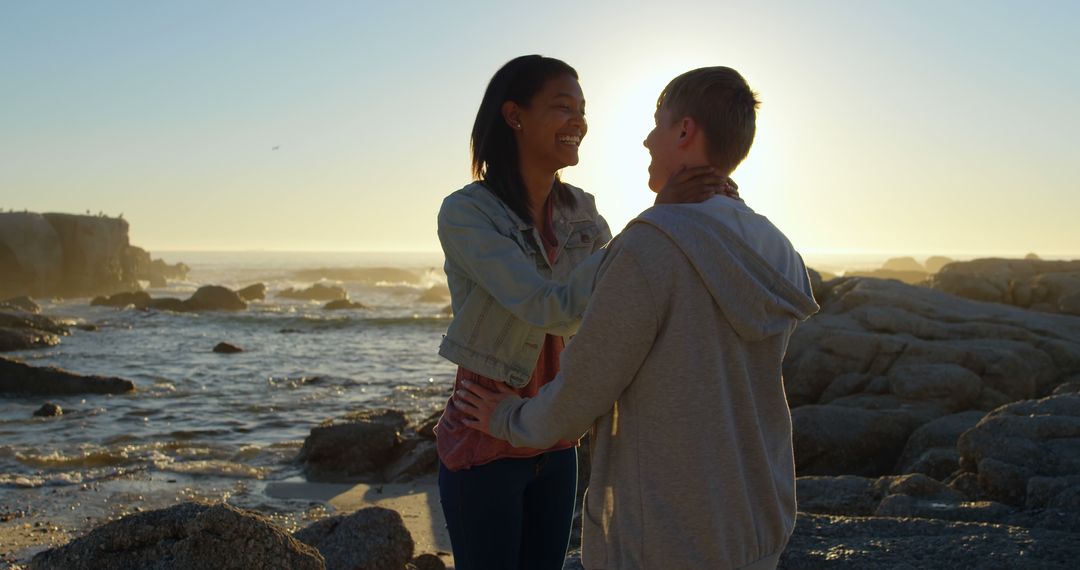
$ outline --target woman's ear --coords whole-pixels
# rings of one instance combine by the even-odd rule
[[[503,103],[501,110],[503,117],[507,125],[513,130],[522,130],[521,117],[521,110],[517,103],[511,101],[507,101]]]

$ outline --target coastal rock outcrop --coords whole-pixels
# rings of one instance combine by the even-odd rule
[[[209,311],[215,310],[234,311],[244,310],[248,306],[238,293],[225,287],[214,285],[206,285],[195,291],[192,296],[185,300],[169,297],[161,298],[152,298],[148,293],[141,291],[117,293],[107,297],[103,296],[95,297],[91,302],[91,306],[106,306],[120,308],[130,307],[142,310],[151,309],[178,312]]]
[[[1037,259],[1010,259],[988,258],[964,262],[955,262],[947,265],[929,281],[932,288],[965,298],[982,301],[1008,304],[1039,311],[1080,316],[1080,260],[1066,261],[1050,261]]]
[[[60,343],[60,337],[67,335],[69,331],[68,326],[55,319],[46,316],[19,311],[0,311],[0,352],[55,346]]]
[[[207,285],[199,288],[185,303],[190,310],[197,311],[219,310],[228,311],[235,311],[247,309],[247,303],[235,292],[225,287],[213,285]]]
[[[1029,508],[1059,508],[1080,509],[1080,394],[1073,393],[1009,404],[991,412],[974,427],[960,436],[957,446],[961,457],[960,463],[963,470],[976,474],[978,487],[986,497],[1007,504]]]
[[[235,345],[225,342],[220,342],[213,347],[212,352],[222,354],[234,354],[244,352],[243,349]]]
[[[402,412],[394,410],[360,412],[349,416],[344,423],[326,425],[314,428],[305,440],[296,460],[303,464],[306,477],[314,481],[349,482],[401,482],[434,470],[437,465],[437,454],[434,442],[410,426]],[[423,423],[418,429],[425,429]]]
[[[338,299],[340,300],[330,301],[324,306],[324,310],[350,310],[367,309],[368,307],[362,303],[356,302],[346,299]]]
[[[267,290],[267,286],[262,283],[257,283],[243,288],[237,291],[237,293],[241,299],[248,302],[265,299]]]
[[[129,244],[128,223],[121,218],[57,213],[42,214],[5,212],[0,214],[0,298],[15,295],[78,297],[98,295],[138,289],[140,279],[155,281],[165,277],[184,278],[188,267],[182,264],[169,265],[160,260],[152,260],[147,252]]]
[[[47,395],[86,394],[119,394],[132,391],[136,388],[131,381],[113,377],[87,376],[76,374],[52,367],[34,367],[18,361],[0,357],[0,393]]]
[[[0,302],[0,310],[14,310],[21,311],[33,314],[41,314],[41,307],[31,298],[27,296],[21,296],[8,299],[4,301]]]
[[[296,300],[323,301],[346,300],[348,297],[347,293],[343,287],[327,285],[317,283],[307,288],[300,290],[293,288],[289,288],[278,293],[276,296]]]
[[[799,326],[791,340],[784,366],[784,381],[792,411],[797,465],[802,475],[855,474],[870,476],[891,474],[911,434],[922,425],[943,416],[971,410],[987,412],[1010,402],[1045,396],[1080,372],[1080,318],[1041,313],[1003,305],[966,300],[938,291],[887,280],[864,278],[841,278],[831,282],[820,313]]]
[[[99,527],[64,546],[40,553],[33,558],[29,570],[127,570],[135,568],[152,568],[160,570],[209,570],[240,569],[322,570],[326,567],[322,555],[314,548],[299,541],[261,515],[224,504],[208,505],[193,503],[183,503],[169,508],[131,515]]]
[[[403,570],[412,558],[415,544],[399,513],[395,511],[379,507],[368,507],[348,515],[331,517],[320,520],[292,535],[298,540],[318,550],[324,558],[327,570]]]

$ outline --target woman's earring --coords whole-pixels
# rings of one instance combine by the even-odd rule
[[[513,125],[513,128],[519,130],[522,128],[522,124],[521,123],[517,123]]]

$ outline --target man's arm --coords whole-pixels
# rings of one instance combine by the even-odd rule
[[[536,397],[528,399],[475,387],[454,397],[461,410],[479,419],[466,424],[508,441],[516,447],[546,448],[561,440],[579,438],[598,417],[608,412],[635,376],[651,349],[658,329],[658,317],[654,298],[643,268],[633,254],[624,247],[613,247],[600,273],[599,282],[587,309],[582,327],[561,356],[561,372],[553,381],[544,386]]]

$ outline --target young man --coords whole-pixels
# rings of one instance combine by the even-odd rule
[[[796,513],[791,424],[781,377],[782,360],[794,326],[817,310],[803,261],[782,233],[740,201],[718,196],[696,205],[660,205],[643,212],[611,244],[579,332],[562,354],[560,375],[530,400],[473,386],[455,396],[455,404],[476,419],[469,425],[517,445],[543,448],[560,439],[574,439],[591,426],[592,472],[584,508],[583,563],[587,569],[670,568],[774,568],[792,530]],[[725,177],[746,157],[754,139],[757,99],[741,75],[728,67],[697,68],[674,79],[658,97],[655,128],[644,142],[651,155],[649,186],[654,192],[684,168],[711,165]]]

